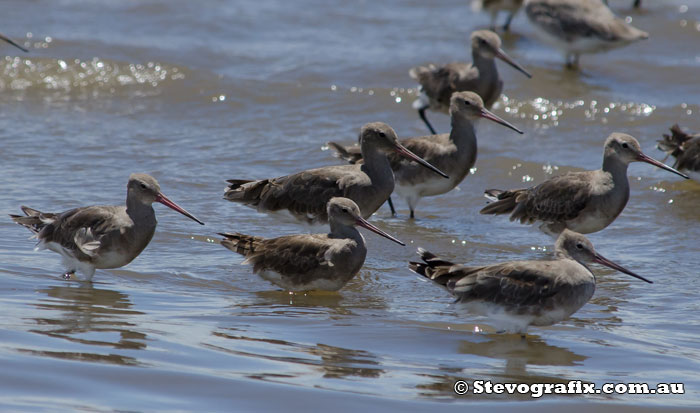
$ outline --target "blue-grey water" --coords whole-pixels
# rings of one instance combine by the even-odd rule
[[[384,206],[370,220],[409,244],[404,248],[372,234],[365,234],[370,251],[361,273],[338,293],[288,294],[258,278],[239,256],[216,244],[216,232],[233,231],[268,236],[305,232],[303,228],[222,200],[225,179],[271,177],[339,162],[322,146],[329,140],[352,143],[364,122],[383,121],[394,127],[400,137],[423,135],[426,129],[410,105],[417,92],[407,70],[418,64],[470,59],[467,38],[472,30],[488,26],[488,15],[474,14],[465,1],[216,1],[152,0],[148,1],[4,0],[0,31],[31,50],[26,54],[3,43],[0,47],[0,213],[0,407],[2,411],[220,411],[262,409],[461,409],[471,406],[500,410],[583,409],[651,411],[700,405],[700,278],[700,185],[646,164],[630,166],[631,200],[620,217],[606,230],[589,236],[601,254],[655,281],[651,285],[594,265],[599,284],[592,300],[568,320],[552,327],[530,329],[528,337],[493,334],[487,321],[460,312],[445,291],[407,271],[419,245],[459,262],[482,264],[518,259],[543,259],[551,253],[551,239],[532,227],[509,222],[505,217],[479,216],[484,188],[513,188],[530,185],[566,171],[601,167],[603,141],[614,130],[637,136],[646,154],[663,159],[654,142],[674,123],[700,132],[700,3],[693,0],[644,1],[643,10],[630,10],[631,0],[611,0],[611,7],[651,34],[650,40],[605,54],[583,57],[581,72],[564,71],[560,54],[537,42],[523,14],[516,17],[503,48],[535,75],[531,80],[500,63],[505,93],[493,111],[527,132],[522,136],[482,120],[478,130],[479,154],[475,170],[454,192],[421,201],[414,222],[400,199],[396,218]],[[6,217],[24,205],[55,213],[82,205],[123,203],[128,174],[147,171],[158,179],[164,193],[207,223],[204,228],[157,204],[159,225],[151,244],[135,261],[122,269],[97,271],[92,286],[61,279],[61,257],[48,251],[35,252],[28,232]],[[459,379],[523,383],[608,382],[685,383],[685,395],[546,395],[537,400],[525,395],[455,395],[451,387]],[[429,116],[440,131],[448,131],[449,118],[433,112]]]

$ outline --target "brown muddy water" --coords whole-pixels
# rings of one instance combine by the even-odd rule
[[[512,33],[504,36],[504,48],[535,75],[531,80],[500,63],[506,93],[493,111],[527,132],[521,137],[499,126],[480,123],[477,167],[455,192],[421,201],[415,222],[407,220],[407,206],[398,199],[399,216],[392,218],[385,206],[371,218],[375,224],[410,244],[405,248],[366,233],[370,251],[362,272],[338,293],[288,294],[261,280],[237,256],[214,242],[216,231],[235,231],[273,237],[307,230],[221,199],[225,179],[269,177],[338,162],[321,148],[328,139],[353,143],[362,124],[380,120],[393,126],[402,138],[426,133],[411,104],[417,91],[406,71],[416,64],[468,59],[467,38],[472,30],[488,26],[488,15],[473,14],[466,1],[291,2],[275,0],[229,2],[153,1],[4,0],[0,31],[32,49],[28,55],[2,43],[0,64],[0,238],[0,411],[215,411],[265,409],[464,409],[469,406],[500,410],[583,409],[651,411],[700,405],[700,278],[700,185],[642,163],[630,166],[631,200],[621,216],[606,230],[589,236],[601,253],[655,282],[652,286],[597,266],[598,287],[594,298],[569,320],[548,328],[532,328],[527,339],[492,333],[487,321],[459,312],[446,292],[407,271],[418,245],[460,262],[477,263],[546,258],[551,252],[551,239],[534,228],[479,214],[484,188],[525,186],[569,170],[599,168],[603,141],[614,130],[637,136],[647,154],[663,159],[654,142],[674,123],[700,131],[700,1],[645,1],[643,10],[630,10],[631,0],[611,0],[612,8],[652,35],[650,40],[602,55],[584,56],[580,73],[563,71],[561,55],[534,40],[524,15],[515,19]],[[159,226],[151,244],[132,264],[118,270],[98,270],[92,285],[62,280],[59,255],[47,251],[35,252],[28,232],[6,218],[22,205],[57,212],[81,205],[122,203],[130,172],[149,172],[159,179],[163,192],[207,223],[204,228],[158,205]],[[459,379],[523,383],[610,382],[685,383],[685,395],[543,395],[456,395],[451,388]],[[430,114],[436,128],[447,132],[450,122],[445,115]]]

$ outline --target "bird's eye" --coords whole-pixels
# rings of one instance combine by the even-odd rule
[[[143,189],[146,189],[147,188],[146,184],[142,183],[140,183],[140,187]]]
[[[386,136],[387,135],[383,132],[380,132],[379,135],[380,137],[385,138]]]
[[[579,243],[577,245],[576,243],[576,248],[579,249],[583,249],[583,244]]]
[[[346,208],[344,207],[340,209],[342,210],[341,211],[344,213],[348,213],[350,211]]]
[[[471,104],[468,100],[464,100],[464,104],[466,105],[470,105]]]
[[[626,149],[630,148],[629,147],[628,143],[622,143],[622,148]]]

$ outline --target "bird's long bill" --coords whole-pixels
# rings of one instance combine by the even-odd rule
[[[528,72],[520,65],[507,55],[503,50],[499,48],[496,52],[496,56],[510,65],[514,68],[522,73],[528,77],[528,78],[532,78],[532,75]]]
[[[642,153],[637,156],[639,161],[645,162],[660,168],[674,173],[686,179],[689,179],[689,176],[686,175],[671,167],[652,158]]]
[[[397,239],[378,228],[363,218],[359,216],[355,224],[367,229],[395,242],[405,247],[405,243]]]
[[[594,259],[595,262],[629,275],[639,279],[648,283],[653,283],[653,282],[628,270],[621,266],[613,262],[598,254],[595,254]]]
[[[29,52],[29,50],[19,45],[9,38],[1,34],[0,35],[0,40],[2,40],[6,42],[27,53]]]
[[[412,160],[429,169],[445,178],[449,178],[449,176],[444,173],[437,168],[421,158],[409,150],[401,144],[397,143],[395,149],[396,153],[404,157]]]
[[[156,197],[156,202],[159,202],[176,211],[197,222],[202,225],[204,225],[204,223],[172,201],[163,194],[159,193]]]
[[[521,134],[525,133],[519,129],[490,111],[484,108],[480,112],[480,117],[487,119],[500,124],[513,130]]]

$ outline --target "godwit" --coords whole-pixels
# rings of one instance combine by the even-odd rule
[[[484,10],[489,12],[491,16],[491,22],[490,29],[495,32],[496,28],[496,23],[499,11],[504,11],[508,12],[508,15],[504,25],[502,27],[504,31],[508,31],[513,18],[520,8],[522,6],[523,0],[472,0],[472,9],[477,12]]]
[[[364,219],[357,204],[348,198],[334,197],[328,202],[327,211],[330,233],[326,234],[312,234],[284,236],[270,239],[237,233],[219,233],[226,238],[221,241],[223,246],[246,257],[245,263],[253,264],[253,271],[257,273],[264,279],[288,291],[299,291],[318,290],[337,291],[356,275],[363,265],[367,251],[364,239],[354,225],[363,227],[389,239],[403,246],[402,242],[379,229]]]
[[[44,213],[25,206],[20,207],[26,216],[9,215],[15,222],[26,227],[33,232],[38,240],[37,249],[48,249],[60,254],[67,269],[63,276],[67,280],[79,270],[86,276],[86,280],[91,280],[96,268],[104,269],[121,267],[129,263],[140,254],[150,241],[154,233],[157,223],[151,203],[159,202],[203,225],[198,219],[162,194],[158,182],[150,175],[134,173],[130,175],[127,187],[126,206],[93,206],[77,208],[61,213]]]
[[[679,170],[686,173],[694,180],[700,182],[700,133],[693,135],[683,132],[677,124],[671,128],[671,135],[663,134],[664,139],[658,141],[657,147],[661,150],[674,157],[676,160],[673,166]]]
[[[19,45],[9,38],[1,34],[0,35],[0,40],[2,40],[23,51],[28,54],[29,50]]]
[[[648,38],[648,34],[632,26],[614,15],[612,11],[600,0],[525,0],[525,11],[537,34],[544,41],[565,52],[567,67],[572,68],[577,67],[580,55],[586,53],[596,53],[627,45],[636,41]]]
[[[495,327],[503,331],[524,334],[529,326],[548,326],[566,319],[587,303],[594,293],[596,280],[594,274],[584,265],[593,261],[652,284],[652,282],[610,261],[597,253],[589,240],[581,234],[566,230],[560,234],[555,244],[555,259],[543,261],[516,261],[484,266],[455,265],[419,247],[418,251],[423,263],[411,262],[409,267],[413,271],[445,287],[468,311],[488,317]]]
[[[277,178],[258,180],[230,180],[224,198],[230,201],[243,203],[262,212],[289,211],[295,219],[308,223],[325,222],[328,220],[326,205],[332,197],[345,197],[354,201],[359,207],[363,218],[368,218],[388,199],[394,188],[394,176],[386,154],[393,153],[417,162],[445,178],[449,177],[401,145],[393,129],[384,123],[377,122],[367,124],[362,127],[360,136],[362,156],[365,162],[361,165],[332,166],[308,170]]]
[[[396,182],[394,192],[405,199],[409,206],[411,219],[413,218],[416,205],[422,197],[439,195],[448,192],[454,188],[463,180],[475,163],[477,155],[477,143],[475,131],[475,121],[481,118],[488,119],[512,129],[519,133],[523,132],[486,109],[481,98],[474,92],[456,92],[451,96],[450,111],[452,128],[450,133],[405,139],[400,142],[412,152],[449,175],[450,179],[446,180],[412,163],[404,162],[399,156],[392,154],[389,158]],[[336,143],[330,141],[328,145],[336,149],[337,156],[353,164],[363,157],[357,146],[343,147]]]
[[[629,198],[629,184],[627,176],[627,170],[629,163],[637,161],[645,162],[677,174],[687,179],[687,176],[668,166],[647,156],[643,153],[637,140],[628,134],[612,133],[605,142],[603,164],[602,169],[593,171],[573,172],[551,178],[538,185],[529,188],[506,191],[494,190],[486,190],[487,197],[496,200],[481,210],[481,214],[510,214],[510,221],[518,220],[522,223],[532,223],[536,221],[542,221],[541,229],[551,234],[558,234],[566,228],[581,233],[591,233],[599,231],[611,224],[624,208]]]
[[[432,64],[413,68],[409,71],[409,75],[420,83],[420,94],[418,99],[413,102],[413,106],[432,134],[436,134],[435,130],[427,119],[425,113],[426,109],[447,113],[450,105],[450,99],[453,93],[459,91],[472,91],[478,94],[483,100],[486,107],[490,108],[500,95],[503,87],[503,82],[498,73],[494,58],[499,58],[530,78],[531,76],[527,71],[508,56],[501,48],[501,40],[497,34],[488,30],[480,30],[471,33],[472,63],[451,63],[439,67]]]

